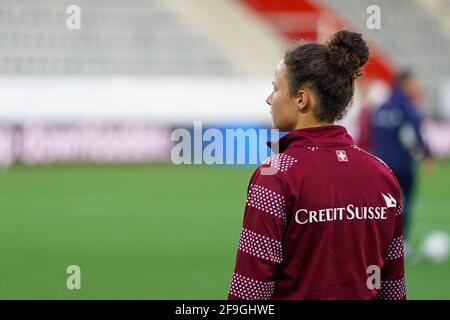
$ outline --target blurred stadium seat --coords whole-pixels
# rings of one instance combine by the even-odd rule
[[[186,26],[163,0],[132,0],[125,2],[119,0],[75,1],[81,9],[82,23],[80,32],[74,32],[65,28],[67,16],[66,8],[75,2],[65,0],[61,1],[47,0],[37,2],[30,0],[0,0],[0,39],[0,72],[16,74],[131,74],[154,75],[203,75],[208,74],[229,75],[235,72],[229,58],[198,33]]]

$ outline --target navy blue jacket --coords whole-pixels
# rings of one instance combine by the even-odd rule
[[[372,141],[373,151],[377,156],[386,162],[391,169],[397,172],[412,172],[414,163],[413,150],[421,149],[425,156],[430,156],[430,151],[421,134],[421,125],[423,118],[411,101],[399,88],[394,88],[391,96],[388,101],[379,107],[375,112],[372,119],[373,127]]]

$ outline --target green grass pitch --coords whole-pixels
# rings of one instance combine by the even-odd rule
[[[150,165],[146,166],[88,166],[14,167],[0,172],[0,299],[222,299],[226,297],[231,277],[241,225],[247,184],[253,168],[193,166]],[[440,229],[450,233],[450,162],[441,161],[433,174],[420,176],[414,211],[415,215],[411,231],[413,244],[416,249],[424,236],[429,230]],[[407,286],[409,299],[450,299],[450,262],[436,265],[423,261],[407,264]],[[77,264],[81,269],[81,290],[67,290],[66,285],[66,267]]]

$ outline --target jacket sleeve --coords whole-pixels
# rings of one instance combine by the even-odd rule
[[[262,175],[260,166],[253,175],[249,183],[242,229],[240,235],[234,272],[232,278],[228,296],[229,300],[262,300],[271,299],[274,290],[276,279],[275,267],[283,261],[283,249],[282,244],[286,226],[286,204],[281,181],[278,175]]]
[[[384,264],[381,270],[381,286],[377,294],[377,299],[384,300],[406,300],[406,289],[404,269],[404,253],[403,230],[403,217],[402,200],[400,188],[399,188],[398,195],[396,198],[397,206],[396,204],[395,223],[393,237],[390,244]]]

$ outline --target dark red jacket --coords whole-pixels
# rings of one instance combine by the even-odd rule
[[[391,170],[379,159],[356,146],[344,127],[336,125],[295,130],[281,138],[278,144],[280,153],[270,158],[255,170],[250,182],[235,266],[228,299],[406,299],[404,273],[401,193],[398,183]]]

